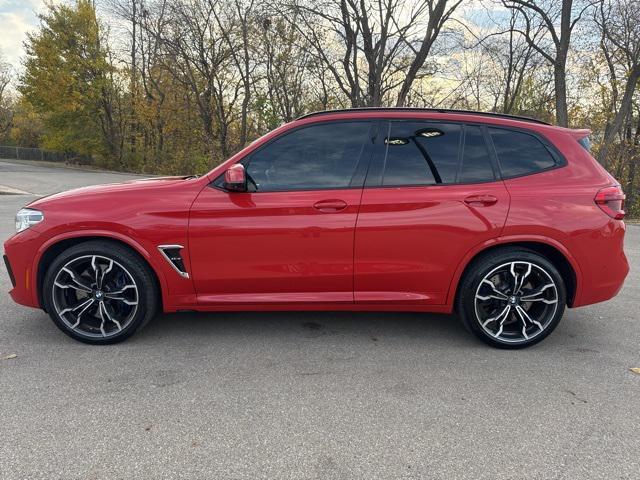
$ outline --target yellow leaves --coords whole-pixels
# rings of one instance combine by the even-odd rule
[[[103,127],[100,123],[100,116],[109,100],[109,93],[113,87],[110,82],[110,75],[115,67],[109,61],[107,46],[101,39],[102,32],[91,0],[79,0],[73,4],[49,4],[44,14],[40,16],[41,24],[39,31],[28,37],[25,69],[20,88],[24,98],[40,114],[44,127],[42,146],[64,151],[74,151],[80,153],[99,153],[115,143],[112,126]],[[108,140],[104,139],[106,130],[111,136]]]
[[[630,371],[636,374],[640,375],[640,368],[636,367],[632,368],[629,368]]]

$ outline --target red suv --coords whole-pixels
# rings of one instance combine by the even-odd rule
[[[46,310],[59,328],[71,337],[89,343],[114,343],[130,336],[158,312],[252,310],[371,310],[457,313],[476,336],[493,346],[515,348],[538,343],[558,325],[566,306],[577,307],[610,299],[620,290],[629,268],[624,252],[623,194],[618,183],[588,154],[588,131],[559,128],[533,119],[462,111],[414,109],[357,109],[313,113],[272,131],[202,177],[159,178],[77,189],[37,200],[16,215],[17,234],[5,242],[5,260],[14,287],[10,294],[17,303]]]

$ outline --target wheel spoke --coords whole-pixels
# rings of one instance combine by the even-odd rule
[[[73,258],[60,269],[54,281],[53,294],[53,303],[55,310],[68,329],[88,337],[102,337],[107,338],[123,332],[134,320],[139,308],[139,288],[130,272],[117,260],[98,254],[89,254]],[[91,322],[86,321],[91,316]]]
[[[90,303],[86,303],[86,305],[78,314],[76,318],[76,322],[72,327],[73,329],[77,328],[77,327],[80,323],[82,315],[95,303],[95,299],[91,298]]]
[[[516,311],[523,323],[523,333],[525,336],[525,338],[528,338],[525,333],[526,327],[526,323],[527,321],[537,326],[541,332],[545,329],[540,322],[531,318],[527,313],[521,306],[517,305],[515,308]]]
[[[99,307],[101,309],[101,313],[102,323],[103,325],[104,323],[104,318],[105,314],[108,320],[116,325],[119,331],[123,330],[122,329],[120,322],[113,318],[108,312],[106,306],[103,302],[100,302]],[[104,336],[104,332],[102,324],[101,326],[101,330],[103,331]]]
[[[88,293],[92,293],[92,289],[88,286],[83,283],[76,277],[75,273],[68,268],[64,267],[62,270],[70,276],[71,280],[75,285],[69,284],[62,284],[56,280],[54,283],[57,287],[64,289],[70,288]]]
[[[511,312],[511,306],[507,305],[503,311],[498,317],[498,319],[501,319],[499,324],[499,328],[498,331],[493,335],[497,338],[502,334],[505,321],[506,321],[509,316]]]
[[[110,259],[107,259],[109,263],[108,267],[105,269],[98,265],[97,260],[97,256],[93,255],[92,258],[91,265],[94,271],[95,279],[95,283],[97,288],[102,289],[105,276],[113,269],[114,261]]]
[[[509,311],[510,311],[511,307],[510,305],[506,305],[501,312],[497,315],[486,320],[481,326],[485,327],[490,323],[499,320],[504,316],[502,315],[508,315]]]
[[[134,306],[138,304],[138,302],[134,300],[130,300],[124,297],[120,296],[105,295],[105,296],[108,300],[112,300],[119,301],[125,304],[130,306]]]
[[[104,329],[105,319],[105,317],[103,311],[103,305],[101,301],[98,305],[98,309],[99,313],[101,319],[100,330],[104,338],[105,336],[106,338],[106,333]]]
[[[137,295],[137,290],[135,285],[127,285],[119,290],[113,291],[104,293],[105,299],[118,301],[122,302],[127,305],[133,306],[138,304]],[[135,300],[124,297],[124,293],[130,289],[134,289],[136,296]]]
[[[552,283],[543,286],[528,294],[521,297],[521,301],[526,303],[539,301],[548,304],[553,304],[557,303],[557,299],[547,299],[542,296],[547,289],[555,287],[556,286]]]
[[[97,258],[95,255],[93,256],[92,257],[91,266],[92,266],[94,273],[94,275],[95,285],[98,286],[99,269],[96,262]]]
[[[104,280],[106,276],[112,269],[114,264],[113,260],[109,259],[109,265],[106,269],[102,271],[98,285],[99,290],[100,289],[104,288],[103,287]]]
[[[537,302],[543,302],[543,303],[551,305],[552,304],[556,304],[559,300],[555,299],[533,298],[535,299],[522,299],[520,300],[524,303]]]
[[[120,289],[121,290],[116,290],[107,292],[103,292],[105,293],[105,297],[109,298],[109,296],[114,295],[120,295],[124,293],[127,289],[132,289],[130,288],[136,289],[136,285],[126,285],[126,286]]]
[[[491,288],[494,293],[484,296],[477,294],[475,298],[482,300],[496,299],[503,300],[507,300],[509,296],[502,292],[497,288],[493,282],[485,278],[481,283],[488,284]]]
[[[89,298],[74,307],[67,308],[59,312],[59,315],[63,315],[67,313],[72,312],[74,313],[87,305],[93,304],[94,300],[93,298]]]
[[[514,278],[513,295],[517,295],[520,291],[526,279],[531,272],[532,268],[532,264],[527,262],[511,262],[510,272]],[[527,265],[527,269],[524,274],[520,274],[515,271],[515,267],[517,263],[523,263]]]
[[[496,266],[485,275],[477,285],[475,293],[475,314],[478,324],[486,335],[505,343],[520,343],[531,342],[533,338],[543,333],[551,323],[557,313],[560,300],[556,283],[548,271],[533,261],[510,260]]]

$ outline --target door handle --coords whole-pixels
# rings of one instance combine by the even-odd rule
[[[347,207],[347,203],[341,200],[330,199],[332,200],[324,200],[316,202],[313,206],[315,209],[320,211],[324,213],[328,213],[341,211]]]
[[[464,199],[465,204],[472,206],[490,206],[495,204],[499,200],[495,196],[487,194],[482,194],[478,195],[470,195]]]

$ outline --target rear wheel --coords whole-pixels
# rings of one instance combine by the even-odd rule
[[[47,271],[43,286],[43,300],[46,308],[55,324],[66,334],[85,343],[98,344],[108,344],[120,342],[127,338],[154,316],[157,310],[158,296],[155,280],[149,266],[136,254],[121,245],[107,241],[90,241],[70,248],[59,255]]]
[[[490,253],[481,257],[470,267],[460,286],[457,309],[466,326],[479,338],[490,345],[503,348],[522,348],[540,342],[554,330],[562,318],[566,303],[566,289],[561,276],[555,266],[543,256],[526,249],[509,248]]]

